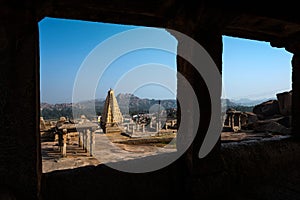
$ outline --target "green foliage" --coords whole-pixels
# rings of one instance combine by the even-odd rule
[[[81,115],[85,115],[89,120],[97,116],[102,114],[104,106],[105,100],[98,100],[90,101],[82,102],[74,105],[70,103],[60,104],[44,104],[41,114],[46,120],[51,119],[58,119],[63,116],[72,119],[78,119]],[[123,114],[128,114],[132,116],[141,113],[148,113],[152,105],[158,104],[158,100],[140,99],[137,97],[132,95],[128,98],[118,99],[119,108]],[[176,116],[176,100],[161,100],[161,106],[165,108],[168,111],[170,108],[170,113],[168,113],[169,117],[171,118]]]
[[[238,111],[247,112],[253,112],[253,110],[254,106],[249,106],[235,105],[236,106],[231,106],[227,108],[229,109],[231,108],[236,110]]]
[[[58,120],[61,116],[63,116],[67,118],[73,118],[72,109],[71,107],[66,107],[62,109],[55,109],[57,108],[50,109],[46,108],[42,110],[41,115],[45,120],[54,119]]]

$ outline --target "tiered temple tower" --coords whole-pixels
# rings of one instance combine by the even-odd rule
[[[111,88],[108,92],[105,102],[104,108],[102,114],[100,125],[103,130],[104,133],[118,133],[122,132],[122,128],[121,125],[123,121],[123,117],[121,112],[120,111],[117,100],[112,89]]]

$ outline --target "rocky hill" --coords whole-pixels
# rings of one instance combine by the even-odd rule
[[[237,110],[245,112],[252,112],[254,105],[246,105],[241,103],[237,103],[231,100],[227,99],[221,99],[222,108],[222,112],[226,112],[226,110],[231,109]]]
[[[105,100],[103,99],[95,99],[97,100],[92,100],[76,103],[75,104],[69,103],[53,104],[45,103],[41,103],[41,116],[45,119],[59,119],[59,117],[64,116],[68,118],[77,118],[81,115],[85,115],[89,118],[95,117],[94,111],[96,111],[96,114],[101,114],[104,106]],[[129,115],[145,112],[147,113],[152,106],[159,103],[159,100],[155,99],[140,98],[132,94],[127,93],[125,94],[121,93],[116,96],[120,109],[123,114],[131,114]],[[160,105],[166,109],[172,109],[177,108],[177,104],[175,99],[171,99],[169,100],[161,100]]]

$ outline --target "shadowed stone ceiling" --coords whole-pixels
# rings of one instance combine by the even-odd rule
[[[45,0],[38,3],[37,8],[37,16],[39,20],[46,16],[53,17],[105,22],[123,24],[173,28],[187,25],[187,23],[195,25],[209,27],[218,25],[218,28],[223,34],[231,36],[272,42],[276,44],[283,42],[286,38],[297,35],[300,31],[300,17],[299,12],[293,12],[297,7],[294,2],[289,0],[284,2],[284,5],[277,3],[277,9],[272,7],[262,6],[259,1],[251,1],[251,4],[229,1],[218,3],[206,0],[198,1],[191,1],[167,0],[163,1],[155,0],[149,0],[141,1],[133,0],[129,1],[115,0],[101,0],[103,1],[91,0],[82,1],[76,0]]]

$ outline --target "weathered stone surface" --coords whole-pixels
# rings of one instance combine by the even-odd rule
[[[292,127],[291,126],[292,120],[292,116],[284,116],[280,118],[277,120],[278,123],[288,128]]]
[[[257,122],[253,124],[253,130],[257,132],[267,132],[281,134],[290,134],[292,130],[282,125],[275,120],[264,120],[262,121],[257,121]]]
[[[251,129],[252,125],[258,120],[258,118],[256,114],[252,112],[243,112],[241,116],[241,125],[243,129]]]
[[[43,199],[92,199],[100,197],[114,199],[135,199],[142,197],[149,199],[164,198],[178,198],[180,195],[188,199],[212,197],[228,197],[232,199],[233,194],[240,193],[240,197],[247,198],[248,193],[254,199],[295,199],[299,197],[299,188],[295,190],[298,196],[294,198],[284,198],[275,194],[281,195],[299,183],[299,179],[284,188],[284,184],[272,185],[272,190],[266,190],[264,198],[256,193],[258,185],[264,186],[260,179],[267,177],[271,185],[276,178],[278,173],[287,179],[299,174],[299,143],[288,141],[275,141],[271,144],[252,143],[252,147],[242,144],[237,149],[222,148],[222,153],[215,156],[203,159],[198,158],[199,147],[207,130],[209,119],[201,118],[199,130],[191,151],[187,152],[179,161],[170,166],[152,173],[140,174],[129,174],[116,171],[104,166],[94,167],[87,167],[77,170],[46,174],[41,181],[41,160],[38,129],[39,117],[39,90],[38,21],[46,16],[50,17],[87,20],[115,23],[172,28],[184,32],[198,41],[209,53],[221,71],[222,61],[222,35],[267,41],[280,47],[284,47],[293,53],[293,102],[300,102],[300,62],[299,49],[295,48],[299,43],[299,37],[300,23],[299,12],[292,12],[298,2],[288,0],[283,2],[289,12],[283,13],[281,9],[270,9],[266,11],[259,3],[253,2],[246,6],[233,1],[219,2],[220,8],[214,8],[215,1],[177,1],[173,0],[163,1],[127,1],[113,0],[100,2],[95,0],[81,1],[76,0],[44,1],[9,1],[5,0],[0,3],[1,26],[0,37],[1,71],[0,75],[1,89],[0,112],[3,117],[0,150],[0,166],[1,184],[6,185],[17,199],[38,199],[40,186],[43,185]],[[194,71],[192,66],[186,65],[178,66],[178,70],[190,82],[199,98],[199,105],[203,113],[210,113],[209,94],[206,90],[205,84],[200,75]],[[293,103],[293,129],[299,136],[300,118],[300,107],[298,103]],[[208,166],[207,161],[215,162],[221,154],[225,165],[214,165]],[[195,167],[202,168],[203,177],[194,176]],[[178,80],[179,96],[185,87]],[[210,173],[215,166],[223,166],[217,173]],[[298,170],[293,175],[290,171],[291,166]],[[193,107],[188,107],[191,115],[198,114],[193,112]],[[23,120],[15,120],[21,114]],[[188,120],[191,124],[196,122]],[[179,48],[183,45],[178,43]]]
[[[226,112],[226,117],[223,128],[223,131],[232,131],[236,132],[240,131],[242,124],[245,123],[245,118],[243,118],[243,122],[241,118],[246,116],[242,113],[244,112],[233,110],[235,109],[228,109]],[[242,116],[243,115],[245,116]]]
[[[45,130],[46,129],[46,125],[44,120],[43,117],[40,117],[40,130]]]
[[[68,123],[66,120],[66,118],[62,116],[63,117],[59,117],[61,118],[57,121],[56,125],[56,129],[58,129],[64,124]]]
[[[271,118],[277,115],[280,115],[279,109],[279,105],[277,100],[270,100],[268,101],[267,101],[255,106],[253,109],[253,113],[255,113],[257,115],[258,119],[266,119]]]
[[[11,191],[10,190],[10,189],[4,186],[0,185],[0,200],[16,200],[16,198],[13,192]]]
[[[120,133],[123,131],[121,127],[121,123],[123,122],[123,117],[119,107],[118,104],[117,100],[112,89],[111,88],[108,92],[100,121],[100,125],[103,130],[104,133]]]
[[[244,112],[247,116],[247,121],[248,119],[247,124],[251,124],[256,122],[258,119],[257,115],[255,113],[251,112]]]
[[[276,94],[278,101],[280,113],[282,115],[287,116],[292,114],[292,91],[288,91],[290,92],[285,92]]]

